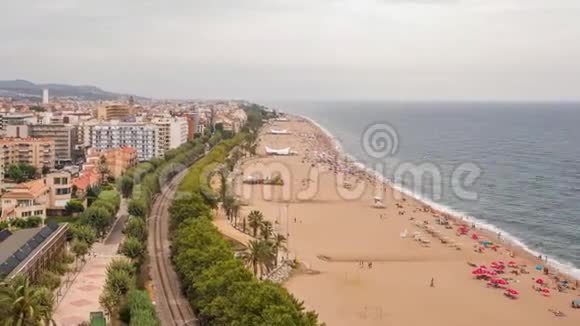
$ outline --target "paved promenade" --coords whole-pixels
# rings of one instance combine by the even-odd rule
[[[72,284],[64,294],[63,298],[58,304],[53,318],[58,326],[75,326],[84,321],[89,321],[89,313],[95,311],[103,311],[99,303],[99,297],[105,284],[106,274],[106,269],[111,260],[118,256],[117,251],[118,247],[122,240],[122,231],[127,215],[127,208],[126,201],[123,199],[118,215],[117,222],[103,243],[95,243],[91,254],[86,263],[74,279]]]

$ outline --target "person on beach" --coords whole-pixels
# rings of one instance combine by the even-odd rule
[[[368,262],[368,268],[371,269],[372,269],[372,262]]]
[[[434,287],[434,278],[432,278],[430,283],[430,287]]]

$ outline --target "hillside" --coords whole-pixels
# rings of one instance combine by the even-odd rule
[[[42,95],[43,89],[49,89],[50,95],[52,97],[72,97],[84,100],[116,100],[126,98],[132,95],[128,94],[122,94],[105,91],[95,86],[85,85],[49,84],[37,84],[24,80],[7,80],[5,81],[0,81],[0,96],[23,98],[41,99]]]

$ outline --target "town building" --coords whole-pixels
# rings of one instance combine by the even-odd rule
[[[38,119],[34,114],[30,113],[0,113],[0,130],[4,131],[8,125],[21,125],[32,124],[37,123]]]
[[[26,164],[31,165],[37,168],[38,172],[42,171],[43,167],[53,168],[55,164],[55,144],[54,140],[46,138],[5,138],[0,140],[0,154],[4,166],[7,167],[14,164]]]
[[[136,150],[139,161],[146,161],[156,157],[162,156],[163,152],[160,145],[160,134],[158,126],[150,124],[142,123],[116,122],[102,123],[96,124],[92,126],[90,134],[91,135],[90,146],[99,151],[120,147],[130,147]]]
[[[17,184],[1,197],[1,204],[2,212],[0,220],[5,220],[27,218],[33,216],[39,216],[46,219],[46,210],[49,199],[49,189],[44,178],[24,183]]]
[[[46,184],[49,189],[49,195],[47,209],[51,211],[62,211],[66,208],[66,204],[72,199],[72,177],[70,173],[66,171],[58,171],[47,174],[44,178]]]
[[[56,162],[61,164],[75,161],[75,151],[77,143],[77,127],[69,124],[34,124],[29,126],[29,133],[31,137],[40,138],[52,138],[55,143]]]
[[[114,103],[110,104],[106,104],[102,105],[97,108],[96,116],[99,121],[122,120],[129,118],[134,115],[133,107],[125,104],[119,104]]]
[[[80,171],[78,176],[73,178],[72,181],[73,189],[76,189],[76,198],[84,198],[88,189],[95,186],[99,185],[101,182],[101,176],[95,167],[84,169]]]
[[[13,186],[0,198],[2,213],[1,211],[0,220],[5,220],[23,218],[27,218],[33,216],[38,216],[44,219],[47,215],[47,210],[51,213],[58,213],[65,209],[66,204],[71,200],[72,189],[71,174],[65,171],[49,173],[42,178],[19,184]]]
[[[47,270],[51,263],[64,257],[66,246],[66,235],[68,228],[68,224],[50,224],[40,228],[25,229],[12,232],[8,230],[0,231],[0,279],[9,279],[17,275],[22,274],[28,276],[30,280],[34,282],[42,272]]]
[[[98,151],[93,148],[88,148],[86,156],[86,162],[83,166],[83,169],[88,169],[97,168],[102,157],[104,157],[106,165],[109,171],[109,175],[115,178],[117,178],[124,174],[128,169],[136,165],[139,160],[137,151],[133,148],[124,146],[126,147],[120,147],[108,149],[102,151]]]
[[[188,137],[188,124],[187,119],[180,117],[171,117],[169,118],[158,118],[153,120],[153,123],[158,126],[159,130],[160,148],[163,153],[167,151],[178,147],[187,141]]]

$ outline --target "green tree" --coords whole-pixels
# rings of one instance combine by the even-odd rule
[[[128,297],[128,302],[130,314],[130,322],[129,326],[159,326],[160,322],[156,315],[155,308],[150,299],[146,291],[133,289],[129,292]]]
[[[97,237],[102,238],[106,231],[113,221],[113,217],[110,212],[106,209],[101,207],[92,207],[92,206],[83,212],[81,219],[86,223],[92,227],[96,232]]]
[[[87,242],[78,239],[74,239],[71,244],[71,251],[74,255],[77,260],[80,259],[84,260],[84,257],[88,254],[89,250],[89,246]]]
[[[68,201],[66,205],[65,204],[65,209],[68,214],[82,213],[84,210],[85,209],[83,204],[82,201],[73,199],[73,200]]]
[[[262,238],[263,239],[267,241],[270,239],[273,233],[273,226],[271,221],[263,221],[260,226],[260,234]]]
[[[139,261],[143,259],[145,252],[145,247],[143,243],[137,238],[130,236],[124,240],[122,245],[120,249],[120,252],[127,257],[134,260]]]
[[[120,193],[122,194],[123,198],[128,198],[131,196],[133,189],[133,180],[129,177],[125,175],[119,179],[118,184],[118,188]]]
[[[96,241],[96,234],[95,230],[88,225],[82,224],[70,224],[69,231],[73,239],[77,239],[86,243],[90,246]]]
[[[145,241],[147,238],[148,233],[147,232],[147,227],[144,220],[140,218],[135,217],[131,217],[127,222],[125,226],[124,231],[127,236],[134,237],[140,240],[141,241]]]
[[[248,220],[248,226],[252,229],[253,233],[252,232],[254,238],[255,237],[257,236],[258,227],[259,228],[263,221],[263,215],[260,211],[254,210],[249,213],[247,220]]]
[[[225,200],[228,192],[227,177],[227,172],[222,169],[219,173],[220,179],[220,199],[223,203]]]
[[[205,217],[210,216],[210,211],[199,194],[195,193],[194,194],[181,197],[173,201],[171,206],[169,210],[172,222],[173,225],[177,225],[189,218],[196,218],[201,216]]]
[[[278,263],[279,253],[282,249],[282,251],[286,251],[287,249],[286,247],[287,239],[286,237],[282,235],[277,233],[274,237],[272,242],[273,250],[275,250],[275,262],[276,266]]]
[[[144,218],[147,214],[148,212],[148,208],[146,203],[144,199],[138,198],[134,198],[129,201],[128,208],[128,213],[133,216]]]
[[[4,325],[39,325],[46,324],[52,321],[53,300],[50,295],[51,293],[32,286],[26,276],[22,275],[18,275],[12,279],[0,283],[0,311]]]
[[[36,284],[42,287],[46,288],[50,290],[54,290],[58,288],[59,287],[61,283],[61,279],[60,275],[49,270],[46,270],[41,272],[36,281]]]
[[[261,276],[264,274],[264,270],[269,271],[273,266],[275,255],[271,243],[267,241],[263,240],[250,240],[247,248],[242,257],[247,264],[252,267],[254,275],[258,276],[259,271]]]

